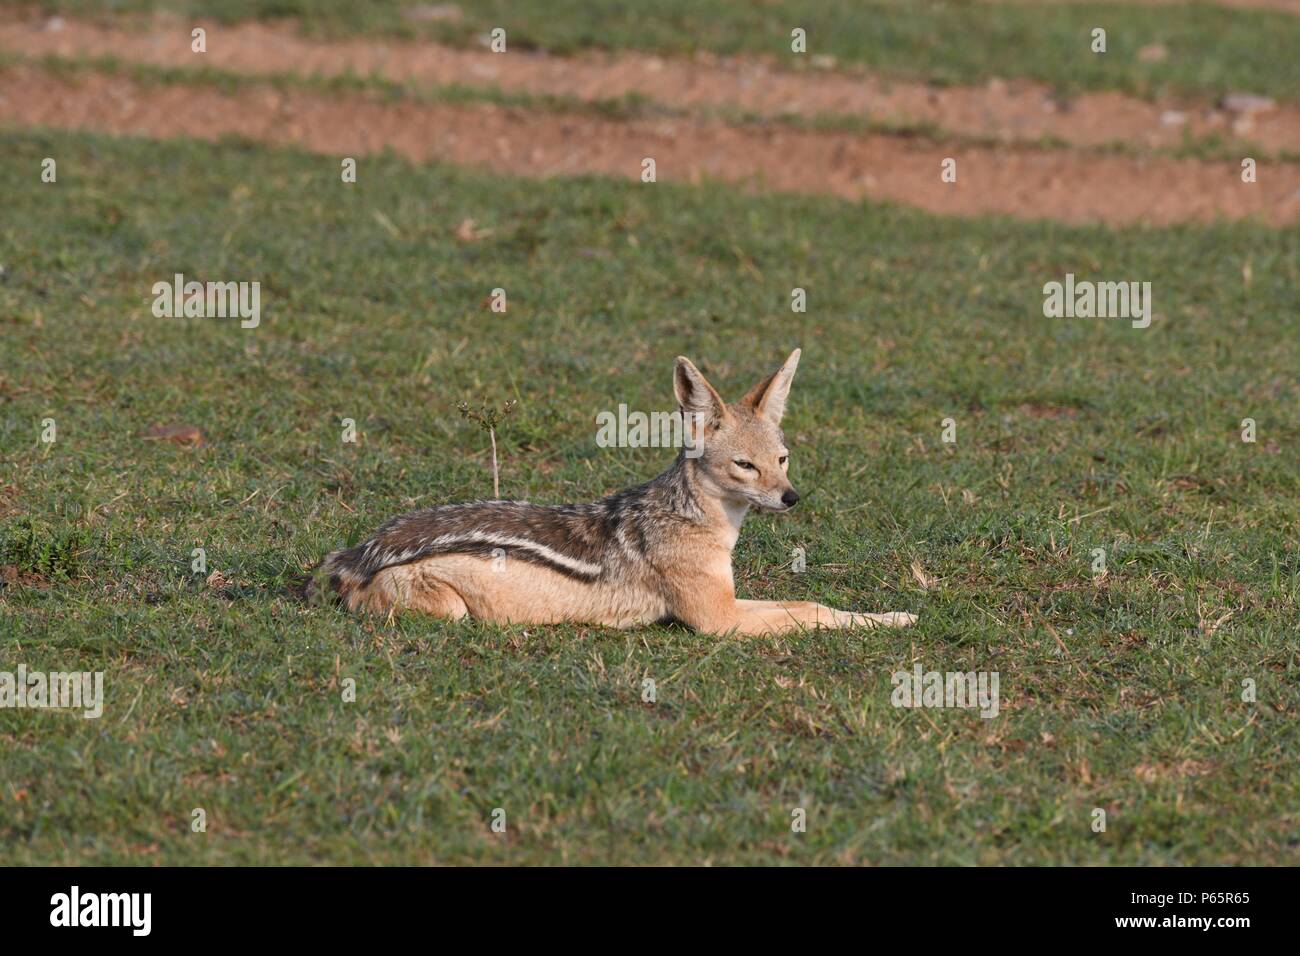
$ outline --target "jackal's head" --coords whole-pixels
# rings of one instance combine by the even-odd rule
[[[688,423],[687,432],[697,443],[696,473],[708,492],[731,504],[747,504],[765,511],[787,511],[800,498],[787,477],[789,452],[779,425],[784,412],[787,396],[801,353],[796,348],[779,369],[755,385],[739,402],[727,404],[689,359],[680,356],[675,360],[674,387],[680,410]]]

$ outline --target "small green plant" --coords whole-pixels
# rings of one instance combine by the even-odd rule
[[[498,409],[485,402],[477,409],[471,408],[467,402],[461,401],[457,406],[462,418],[476,422],[480,428],[488,432],[491,439],[494,499],[500,499],[499,482],[499,468],[495,432],[497,428],[511,413],[517,405],[517,400],[509,400]]]
[[[51,528],[39,526],[29,518],[24,518],[0,530],[0,563],[11,564],[23,571],[49,578],[67,579],[79,568],[80,556],[88,544],[88,534],[84,528],[70,527]]]

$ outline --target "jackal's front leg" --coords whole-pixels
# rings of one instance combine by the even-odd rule
[[[904,612],[893,612],[881,614],[870,614],[841,611],[815,602],[799,601],[770,601],[736,600],[738,626],[737,631],[741,633],[783,633],[795,630],[817,628],[841,628],[857,626],[875,627],[879,626],[902,627],[910,626],[916,619],[914,615]]]
[[[734,587],[729,574],[699,578],[684,575],[674,582],[670,600],[670,611],[676,619],[700,632],[719,635],[736,634],[746,635],[780,634],[816,628],[843,628],[857,626],[910,626],[915,620],[915,616],[904,612],[881,614],[863,614],[837,610],[814,602],[737,600],[734,594]]]

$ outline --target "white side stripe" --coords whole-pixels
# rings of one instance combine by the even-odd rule
[[[553,563],[583,575],[596,576],[601,575],[602,567],[564,554],[538,542],[493,532],[471,531],[446,534],[430,540],[419,548],[388,556],[388,563],[400,563],[421,553],[434,553],[458,544],[486,544],[509,548],[525,549]]]

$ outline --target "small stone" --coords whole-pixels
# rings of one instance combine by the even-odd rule
[[[404,11],[404,16],[408,19],[414,21],[456,21],[461,19],[463,15],[461,8],[455,4],[446,3],[442,4],[422,4],[411,7]]]
[[[1162,62],[1166,60],[1168,56],[1168,50],[1163,44],[1157,43],[1152,43],[1144,46],[1139,49],[1137,55],[1139,62],[1149,63]]]
[[[1221,103],[1222,108],[1231,112],[1240,114],[1251,115],[1270,111],[1276,109],[1276,102],[1270,97],[1252,94],[1230,94],[1223,99]]]
[[[1177,126],[1185,124],[1188,120],[1188,116],[1185,112],[1174,110],[1166,110],[1161,115],[1160,120],[1163,125],[1168,126]]]

